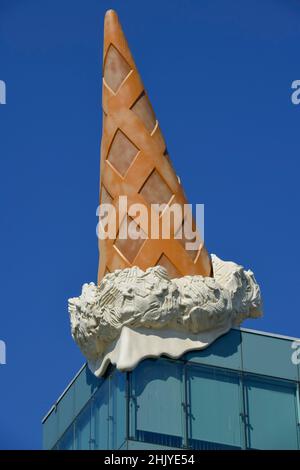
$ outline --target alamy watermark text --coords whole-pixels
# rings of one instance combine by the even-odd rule
[[[0,80],[0,105],[2,105],[6,104],[6,83],[2,80]]]
[[[2,365],[6,364],[6,343],[2,340],[0,340],[0,365]]]

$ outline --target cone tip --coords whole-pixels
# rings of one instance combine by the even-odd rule
[[[118,22],[118,16],[115,10],[111,9],[110,9],[106,11],[105,16],[105,20],[106,22],[109,21],[117,20]]]

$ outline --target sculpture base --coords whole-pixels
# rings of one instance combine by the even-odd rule
[[[227,325],[210,331],[202,332],[198,334],[188,334],[184,332],[176,332],[172,330],[139,329],[135,330],[124,326],[118,339],[112,344],[104,355],[95,362],[89,361],[88,364],[91,371],[98,377],[103,375],[110,363],[116,366],[119,371],[133,370],[139,362],[146,358],[165,355],[174,359],[178,358],[189,351],[202,349],[207,347],[219,337],[229,331],[231,327],[230,321]]]

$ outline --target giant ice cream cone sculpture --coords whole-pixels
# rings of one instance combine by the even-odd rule
[[[150,204],[166,204],[165,216],[171,206],[175,204],[182,206],[187,203],[183,189],[175,173],[166,150],[166,146],[153,110],[136,67],[116,13],[111,10],[106,13],[104,28],[103,77],[103,131],[101,149],[100,203],[110,203],[114,205],[120,226],[131,221],[130,213],[121,213],[117,202],[120,196],[127,196],[127,207],[137,203],[145,205],[148,211],[150,220]],[[98,278],[99,283],[107,272],[128,267],[137,266],[144,270],[152,266],[160,265],[166,268],[170,277],[180,277],[186,275],[211,275],[211,260],[200,238],[193,249],[186,249],[186,237],[178,238],[178,231],[184,227],[185,219],[183,214],[182,219],[171,223],[170,237],[164,238],[161,233],[155,239],[147,232],[147,237],[136,239],[120,237],[118,232],[115,238],[104,239],[99,241],[100,255]]]

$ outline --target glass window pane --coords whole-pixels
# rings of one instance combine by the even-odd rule
[[[92,448],[97,449],[102,449],[104,450],[109,449],[109,379],[106,379],[103,384],[96,393],[92,401],[92,441],[93,445]]]
[[[104,378],[99,378],[95,377],[93,373],[89,370],[90,369],[86,366],[77,377],[75,382],[73,386],[75,390],[75,414],[80,413],[93,394],[102,383]]]
[[[89,402],[88,404],[83,410],[80,414],[75,421],[75,444],[77,450],[90,450],[90,443],[91,435],[90,431],[91,411],[91,407]]]
[[[239,376],[232,373],[215,369],[207,369],[200,366],[190,366],[187,371],[188,389],[188,399],[190,407],[189,426],[189,442],[191,447],[195,449],[207,449],[240,448],[242,445],[242,431],[240,411],[241,400],[240,393]]]
[[[60,401],[57,406],[58,422],[58,435],[61,436],[68,428],[73,421],[75,417],[74,402],[75,402],[74,395],[74,386],[72,385],[65,393]]]
[[[297,434],[297,419],[296,396],[296,385],[291,383],[276,380],[272,381],[268,379],[263,380],[258,378],[247,377],[246,382],[245,393],[249,416],[247,429],[248,447],[256,449],[298,449]]]
[[[43,425],[43,449],[51,449],[56,444],[58,437],[58,416],[57,411],[58,410],[54,409],[53,410],[49,415]]]
[[[74,448],[74,425],[72,424],[59,441],[57,445],[57,449],[62,450],[73,450]]]
[[[161,360],[147,360],[142,362],[131,374],[132,381],[131,400],[131,433],[135,439],[143,441],[175,447],[182,447],[182,440],[184,425],[183,421],[182,404],[183,400],[182,391],[182,365],[174,361]]]
[[[113,449],[119,449],[125,441],[126,435],[126,396],[125,392],[126,382],[126,374],[117,371],[116,370],[110,378],[110,404],[109,409],[110,418],[109,422],[110,426],[110,447]]]

